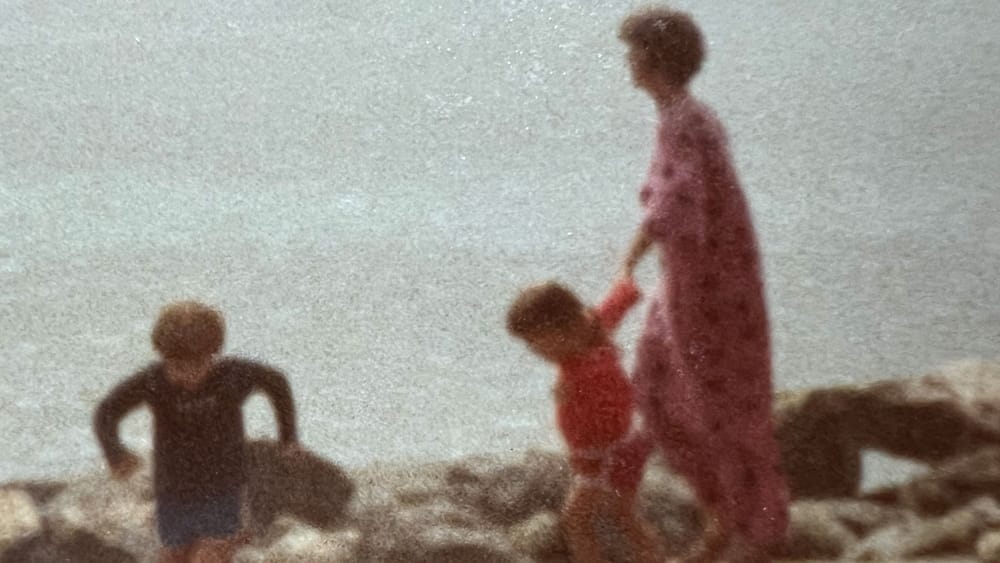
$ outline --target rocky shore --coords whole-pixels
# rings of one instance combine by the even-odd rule
[[[1000,561],[1000,364],[968,361],[915,378],[899,378],[868,384],[782,393],[776,402],[777,431],[795,499],[789,536],[781,557],[788,560],[904,561],[909,560]],[[289,459],[272,442],[251,442],[246,508],[247,540],[237,557],[239,563],[356,561],[361,562],[568,562],[556,520],[570,476],[560,452],[529,451],[509,456],[484,456],[424,465],[375,465],[350,473],[311,453]],[[155,561],[156,540],[149,472],[115,483],[102,474],[65,481],[10,483],[0,486],[0,563],[65,562],[130,563]],[[641,506],[677,554],[699,534],[701,523],[698,510],[685,486],[654,461],[643,484]],[[875,491],[861,491],[862,452],[870,449],[924,463],[928,470],[907,481]],[[605,530],[612,545],[615,531]]]

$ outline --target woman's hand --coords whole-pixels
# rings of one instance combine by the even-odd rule
[[[634,271],[638,264],[648,251],[652,244],[652,241],[641,227],[637,232],[630,247],[622,268],[621,277],[632,279],[634,276]]]

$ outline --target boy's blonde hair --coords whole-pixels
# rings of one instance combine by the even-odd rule
[[[213,355],[221,350],[225,336],[225,322],[221,312],[209,306],[195,301],[182,301],[169,304],[162,308],[151,335],[153,348],[166,359],[195,359]]]

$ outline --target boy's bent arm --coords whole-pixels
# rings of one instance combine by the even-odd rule
[[[279,435],[282,443],[297,443],[297,433],[294,402],[292,397],[291,390],[286,377],[279,371],[269,366],[254,362],[248,374],[250,378],[253,389],[259,389],[267,395],[275,412],[279,428]]]
[[[129,455],[127,448],[122,444],[118,432],[119,421],[129,412],[147,401],[147,384],[148,372],[144,370],[133,375],[115,387],[99,404],[94,415],[93,424],[96,435],[106,459],[110,466],[114,467]]]
[[[641,295],[634,281],[629,277],[623,277],[617,281],[602,303],[595,308],[595,312],[604,330],[610,333],[615,331],[628,311],[637,303]]]

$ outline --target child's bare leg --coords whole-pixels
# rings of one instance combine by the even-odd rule
[[[699,544],[683,560],[688,563],[712,563],[718,560],[720,556],[730,542],[732,535],[724,517],[713,507],[705,507],[704,511],[705,519],[705,528]]]
[[[236,545],[232,538],[205,538],[200,540],[195,544],[191,559],[191,563],[230,563],[236,548]]]
[[[611,512],[616,524],[624,534],[626,539],[630,543],[629,548],[639,563],[661,563],[665,557],[665,551],[664,546],[655,527],[639,515],[635,508],[635,503],[633,498],[614,495]]]
[[[189,563],[192,550],[191,546],[186,546],[184,547],[161,547],[159,552],[158,563]]]
[[[775,548],[765,546],[755,545],[749,541],[740,534],[734,534],[733,540],[730,545],[726,553],[726,560],[732,563],[768,563],[773,560],[772,554]]]
[[[577,482],[573,485],[562,515],[562,526],[571,555],[574,563],[608,563],[602,554],[601,546],[597,539],[594,521],[602,495],[599,487],[591,484]]]

